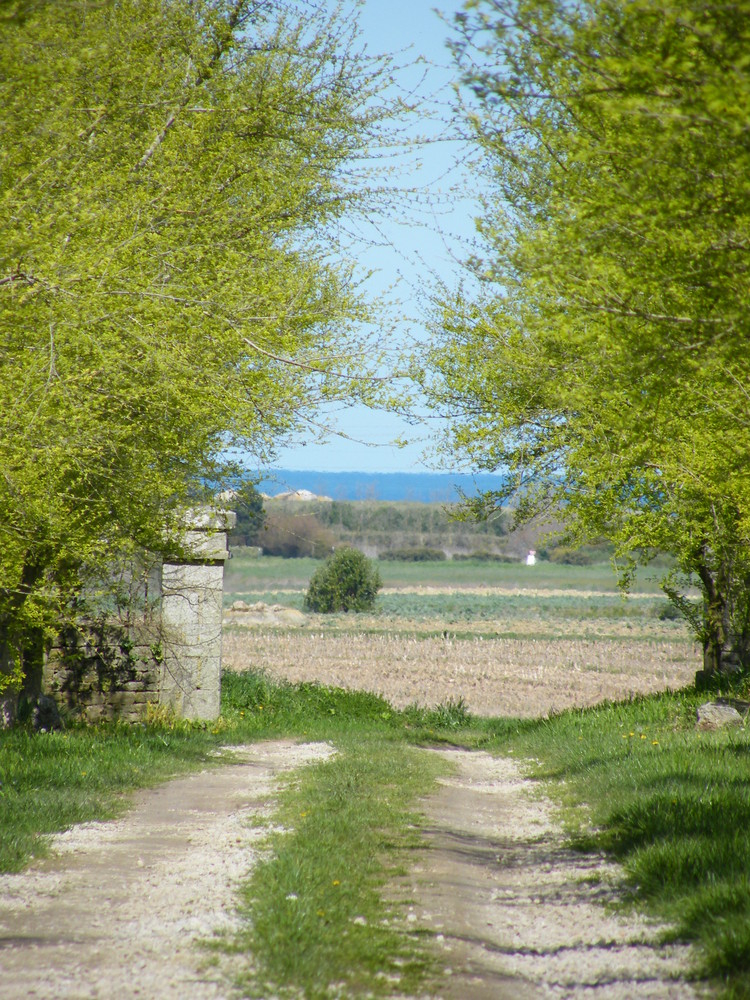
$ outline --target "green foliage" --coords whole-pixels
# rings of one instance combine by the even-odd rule
[[[521,519],[554,509],[565,517],[575,542],[602,535],[613,540],[627,585],[635,565],[661,550],[673,554],[685,575],[697,574],[705,602],[700,633],[709,669],[717,669],[732,648],[748,661],[747,581],[750,576],[750,426],[748,420],[750,286],[744,278],[750,225],[748,120],[750,116],[750,9],[746,1],[729,5],[693,0],[668,6],[654,0],[584,0],[580,3],[476,0],[457,20],[454,51],[467,93],[463,110],[486,161],[487,193],[480,229],[485,253],[472,262],[478,294],[442,295],[435,305],[435,327],[441,342],[429,350],[424,381],[436,405],[452,418],[447,445],[483,469],[509,469]],[[502,494],[486,498],[484,510],[509,499]]]
[[[564,547],[560,547],[552,550],[547,554],[550,561],[567,565],[574,565],[583,566],[590,565],[593,561],[592,556],[580,549],[572,549]]]
[[[233,546],[256,546],[261,544],[258,539],[266,520],[266,515],[263,503],[263,498],[252,483],[244,483],[225,504],[236,514],[237,519],[235,527],[228,537],[228,545]]]
[[[290,513],[279,510],[274,506],[268,512],[264,526],[258,537],[258,542],[266,555],[288,558],[322,558],[331,553],[335,545],[335,535],[319,521],[313,513]]]
[[[442,561],[446,560],[446,553],[441,549],[436,549],[425,546],[394,549],[387,550],[379,554],[379,559],[389,561],[428,562]]]
[[[393,547],[438,546],[448,539],[451,546],[471,546],[480,536],[483,546],[508,534],[511,519],[508,511],[496,511],[491,519],[482,522],[464,521],[455,516],[461,511],[457,506],[434,503],[363,500],[314,502],[309,503],[310,512],[334,532],[339,543],[356,546],[371,545],[379,551]],[[279,501],[280,508],[289,510],[293,504]]]
[[[382,584],[378,570],[374,563],[357,549],[345,548],[337,551],[315,572],[309,584],[304,603],[306,608],[315,612],[326,613],[370,610],[373,606],[378,592]]]
[[[453,730],[468,728],[471,721],[471,716],[462,697],[454,699],[450,698],[433,709],[424,712],[422,724],[435,729]]]
[[[509,563],[499,560],[477,562],[472,560],[413,563],[384,561],[377,564],[384,586],[404,588],[432,587],[459,593],[465,589],[473,590],[479,587],[509,589],[528,586],[532,581],[535,588],[550,588],[564,591],[573,596],[579,591],[601,591],[607,593],[616,590],[617,578],[610,563],[604,562],[585,567],[567,566],[544,561],[529,568],[517,560]],[[237,556],[228,562],[225,571],[225,598],[230,602],[244,595],[292,589],[304,591],[321,562],[311,559],[287,560],[277,557],[264,556],[260,558]],[[638,590],[645,593],[658,594],[661,588],[653,575],[645,571],[639,581]]]
[[[389,110],[378,96],[384,69],[352,50],[353,26],[312,5],[251,0],[107,0],[96,4],[15,3],[0,44],[0,444],[0,642],[38,657],[42,638],[76,615],[88,583],[131,546],[161,552],[177,545],[180,511],[206,498],[205,483],[221,484],[228,471],[222,459],[231,445],[265,456],[326,399],[373,399],[381,372],[378,346],[363,346],[359,322],[366,313],[348,267],[337,259],[335,220],[365,204],[364,159],[378,145]]]
[[[453,561],[495,562],[499,562],[508,564],[521,562],[518,558],[499,553],[495,553],[484,550],[476,550],[469,553],[454,553],[452,557]]]

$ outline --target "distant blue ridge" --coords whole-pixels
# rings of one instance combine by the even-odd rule
[[[407,473],[325,472],[278,469],[270,472],[255,485],[258,490],[271,496],[290,490],[304,490],[336,500],[365,500],[428,502],[457,502],[460,491],[471,497],[483,492],[500,489],[505,483],[504,476],[495,474]]]

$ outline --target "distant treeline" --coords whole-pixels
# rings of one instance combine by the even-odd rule
[[[505,511],[486,521],[476,522],[461,522],[451,516],[450,509],[441,504],[432,503],[366,501],[343,501],[321,502],[313,501],[306,505],[321,523],[341,533],[352,533],[375,536],[385,533],[403,532],[409,535],[439,534],[443,537],[446,532],[469,537],[488,535],[494,538],[502,537],[508,533],[510,518]],[[272,509],[272,504],[266,504],[266,510]]]
[[[249,520],[240,510],[237,530],[229,540],[233,545],[258,545],[265,553],[286,556],[324,556],[338,546],[351,545],[372,555],[385,556],[392,552],[435,550],[449,555],[475,552],[500,553],[508,534],[511,518],[507,512],[499,512],[489,520],[480,522],[455,520],[443,505],[430,503],[367,501],[302,501],[273,499],[264,501],[262,515]]]
[[[535,535],[525,531],[513,531],[511,512],[503,509],[485,521],[457,520],[449,507],[440,504],[403,501],[337,501],[261,500],[258,494],[249,494],[251,501],[246,512],[238,504],[238,527],[229,540],[232,546],[256,546],[269,555],[322,558],[341,546],[349,545],[381,559],[392,560],[427,561],[450,558],[501,561],[516,561],[524,558],[531,547],[537,549],[537,558],[560,562],[583,564],[606,559],[610,550],[606,543],[572,550],[550,540],[542,544],[537,540],[553,526],[538,528]]]

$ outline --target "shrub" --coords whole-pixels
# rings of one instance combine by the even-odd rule
[[[586,552],[579,549],[573,549],[560,547],[554,549],[549,552],[549,560],[554,563],[579,566],[587,566],[593,564],[594,558]]]
[[[472,561],[509,563],[520,563],[520,558],[503,553],[497,553],[484,550],[478,550],[467,553],[455,553],[452,558],[455,561]]]
[[[662,621],[677,621],[683,618],[683,616],[679,609],[672,603],[664,603],[655,609],[658,619]]]
[[[426,547],[411,547],[384,551],[378,555],[380,560],[425,562],[423,561],[441,561],[446,559],[446,555],[443,550]]]
[[[342,548],[329,557],[323,565],[313,574],[304,601],[305,609],[321,613],[333,613],[339,611],[363,611],[372,608],[378,591],[382,585],[379,573],[374,563],[358,550],[351,548]]]

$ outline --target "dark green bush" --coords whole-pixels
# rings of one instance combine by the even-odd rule
[[[584,566],[593,564],[594,558],[589,554],[581,549],[573,549],[561,547],[550,550],[548,555],[550,562],[567,565]]]
[[[480,561],[485,562],[514,563],[520,563],[520,558],[512,556],[502,553],[497,553],[484,550],[478,550],[467,553],[455,553],[452,558],[455,561]]]
[[[446,559],[446,553],[440,549],[425,547],[411,547],[384,551],[378,555],[380,560],[424,562],[427,561],[441,561]]]
[[[264,509],[263,498],[252,483],[245,483],[236,492],[233,497],[229,496],[226,501],[227,506],[235,512],[237,519],[235,527],[229,534],[228,543],[231,548],[241,547],[260,546],[258,539],[266,520],[266,513]]]
[[[656,614],[659,620],[664,621],[679,621],[683,616],[679,610],[674,604],[665,602],[656,608]]]
[[[374,563],[358,550],[351,548],[342,548],[329,557],[321,567],[313,574],[304,601],[305,608],[318,613],[328,613],[369,610],[373,606],[378,591],[382,585],[379,573]]]

